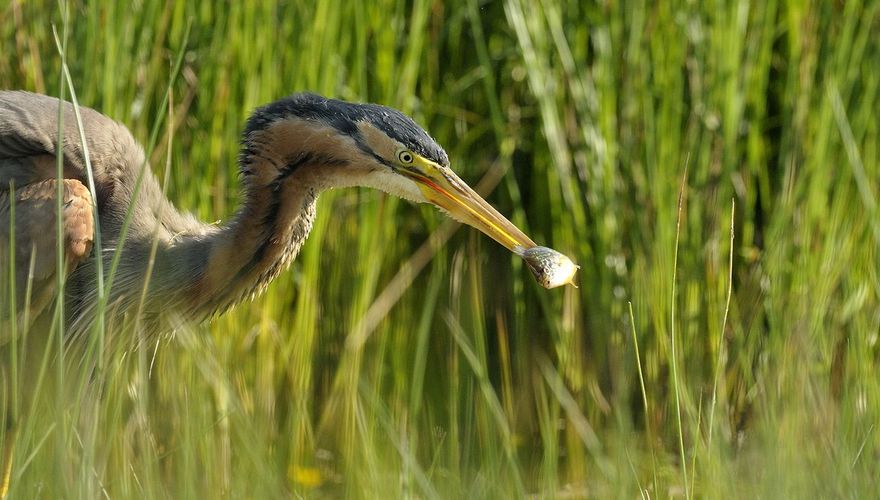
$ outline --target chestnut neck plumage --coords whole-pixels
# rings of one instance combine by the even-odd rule
[[[163,206],[158,233],[134,235],[126,239],[124,251],[130,255],[115,277],[109,304],[119,312],[137,310],[148,322],[170,315],[186,321],[198,321],[220,314],[240,302],[258,294],[293,261],[308,236],[314,222],[316,201],[322,191],[332,187],[354,185],[357,177],[370,169],[358,166],[365,160],[352,139],[331,128],[293,118],[279,121],[244,138],[239,164],[243,189],[241,206],[226,224],[209,225],[181,215],[173,206]],[[76,324],[87,325],[94,311],[94,297],[75,305]],[[154,266],[148,278],[148,265],[153,239],[159,237]],[[140,296],[145,278],[149,280],[148,290],[141,310]],[[157,189],[154,178],[144,185],[147,191]],[[79,291],[95,289],[93,285],[81,282]],[[105,268],[109,263],[109,253],[105,260]],[[157,199],[147,194],[144,199]]]
[[[234,217],[211,236],[205,265],[190,293],[189,315],[199,319],[223,312],[238,303],[261,293],[269,283],[290,265],[309,235],[315,219],[317,198],[323,190],[347,184],[345,173],[357,159],[357,151],[352,140],[328,127],[324,128],[298,119],[281,120],[264,130],[246,137],[240,160],[240,167],[244,189],[242,205]]]

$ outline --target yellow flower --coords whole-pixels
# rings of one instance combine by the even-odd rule
[[[307,488],[315,488],[319,486],[323,483],[324,479],[319,469],[315,467],[303,467],[296,465],[291,465],[288,470],[288,478],[295,483]]]

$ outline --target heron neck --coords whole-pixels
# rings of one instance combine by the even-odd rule
[[[228,223],[217,227],[194,222],[171,237],[163,236],[156,250],[155,267],[147,279],[148,267],[154,235],[132,238],[125,246],[128,257],[123,260],[114,282],[112,304],[122,310],[135,310],[145,280],[149,281],[149,289],[143,312],[148,323],[167,315],[187,321],[200,321],[221,313],[242,301],[260,294],[276,276],[286,269],[302,247],[313,225],[317,197],[335,175],[334,166],[312,161],[296,168],[282,169],[269,183],[246,178],[243,200],[240,208]],[[77,327],[88,328],[96,300],[76,300],[78,296],[91,297],[85,292],[71,294]],[[84,280],[75,280],[70,289],[93,290],[95,285],[87,279],[95,273],[83,272]]]
[[[298,253],[312,228],[316,213],[316,200],[321,191],[328,187],[323,179],[335,166],[306,155],[299,164],[290,164],[268,183],[245,179],[245,194],[242,206],[230,222],[218,230],[212,241],[205,269],[190,296],[194,302],[191,307],[196,317],[206,317],[221,313],[237,303],[262,293],[271,281],[289,266]]]

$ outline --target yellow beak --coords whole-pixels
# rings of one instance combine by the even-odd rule
[[[534,242],[465,183],[450,169],[426,161],[417,169],[407,169],[400,172],[415,180],[425,198],[455,219],[479,230],[518,255],[522,255],[525,250],[537,246]]]
[[[455,219],[481,231],[524,259],[530,270],[541,285],[547,288],[553,288],[567,284],[575,285],[574,278],[579,267],[566,256],[549,248],[539,247],[518,228],[490,205],[451,170],[417,156],[413,166],[401,168],[399,172],[415,181],[426,200],[432,203]]]

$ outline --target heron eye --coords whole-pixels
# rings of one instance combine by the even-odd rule
[[[412,164],[414,160],[414,154],[407,150],[401,150],[398,154],[398,160],[403,164]]]

